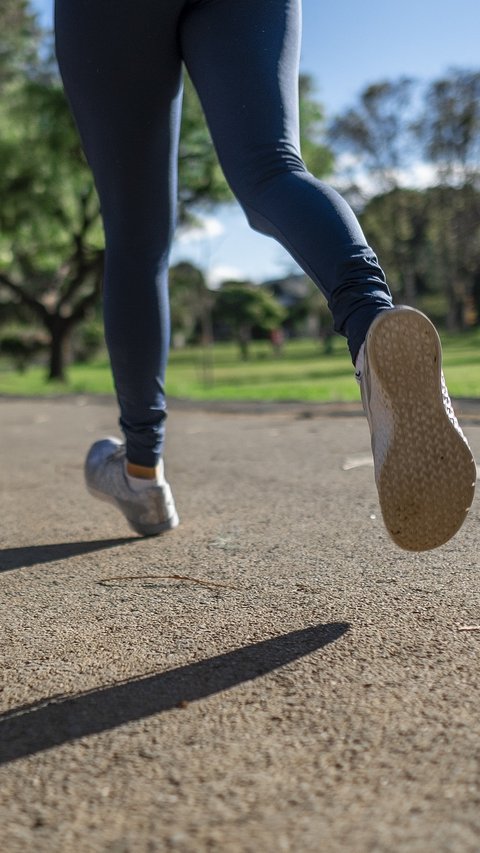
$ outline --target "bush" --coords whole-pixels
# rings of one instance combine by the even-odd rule
[[[20,329],[5,331],[0,339],[0,353],[10,359],[18,372],[24,373],[29,365],[37,355],[46,350],[48,346],[48,341],[47,336],[40,331],[32,329]]]
[[[74,362],[83,364],[92,361],[105,345],[103,323],[99,320],[95,319],[84,323],[77,329],[72,344],[72,353]]]

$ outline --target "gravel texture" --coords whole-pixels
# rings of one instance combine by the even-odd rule
[[[83,485],[82,462],[92,440],[117,432],[114,404],[82,399],[1,402],[0,581],[1,585],[0,848],[3,852],[152,853],[159,851],[230,853],[346,851],[357,853],[477,853],[480,849],[480,633],[480,629],[479,513],[477,500],[459,536],[439,550],[418,556],[398,550],[388,539],[379,516],[365,420],[358,413],[296,407],[232,413],[173,407],[169,420],[166,466],[182,521],[177,531],[144,541],[130,532],[119,512],[90,498]],[[480,429],[476,411],[463,422],[476,457],[480,459]]]

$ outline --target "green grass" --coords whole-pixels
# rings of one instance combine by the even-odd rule
[[[252,344],[251,357],[247,362],[240,361],[237,349],[233,344],[218,344],[210,349],[190,348],[172,352],[167,375],[167,391],[170,396],[196,400],[307,401],[354,401],[359,399],[358,387],[352,379],[352,368],[344,340],[335,339],[332,355],[325,355],[318,344],[309,340],[293,341],[287,344],[282,357],[274,357],[267,341]],[[5,363],[0,363],[0,393],[9,395],[38,396],[65,394],[112,394],[113,388],[107,357],[103,357],[87,365],[73,365],[68,369],[68,383],[46,383],[45,368],[37,366],[22,374],[10,370]],[[480,397],[480,329],[460,335],[443,335],[445,373],[451,395],[458,397]]]

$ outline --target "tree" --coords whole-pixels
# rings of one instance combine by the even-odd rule
[[[367,86],[360,95],[358,103],[334,119],[329,129],[329,140],[334,149],[340,153],[346,152],[355,156],[357,165],[374,179],[376,190],[387,191],[398,185],[400,171],[407,168],[411,164],[416,148],[416,140],[413,123],[413,101],[416,85],[414,79],[403,77],[396,81],[383,81]]]
[[[183,344],[191,338],[197,327],[200,327],[202,340],[205,343],[210,343],[212,339],[211,311],[215,295],[207,288],[203,272],[188,262],[181,262],[170,269],[169,279],[171,328],[174,342],[178,337]]]
[[[72,329],[85,318],[98,300],[101,284],[103,252],[99,209],[94,189],[63,94],[58,86],[36,81],[25,81],[21,88],[17,89],[15,99],[8,100],[0,114],[0,126],[3,131],[0,153],[0,285],[8,291],[16,304],[28,312],[48,332],[50,343],[49,379],[63,379],[66,349]]]
[[[393,192],[399,185],[401,175],[411,164],[417,146],[413,120],[413,97],[416,85],[412,79],[404,77],[396,81],[384,81],[369,85],[361,94],[357,104],[335,119],[330,129],[329,137],[336,150],[349,152],[354,155],[357,167],[372,179],[374,189],[382,194],[391,193],[388,205],[384,206],[385,219],[384,226],[393,238],[392,246],[395,266],[399,271],[404,299],[408,304],[415,305],[416,299],[415,282],[411,272],[411,264],[402,242],[400,223],[409,217],[403,209],[404,195]]]
[[[426,108],[416,126],[417,133],[423,145],[426,158],[436,166],[439,184],[477,185],[480,177],[480,72],[462,69],[454,69],[447,76],[432,82],[427,89],[425,100]]]
[[[387,268],[391,289],[404,300],[408,287],[412,287],[420,300],[419,304],[424,310],[434,305],[435,320],[446,322],[453,329],[461,329],[475,317],[480,318],[480,295],[478,291],[480,276],[480,192],[471,187],[439,186],[420,190],[398,188],[388,193],[373,197],[365,206],[359,218],[373,246]],[[392,216],[392,207],[398,216],[395,233],[384,225]],[[410,283],[404,279],[406,272],[411,279]],[[444,245],[448,240],[448,254]]]
[[[27,317],[48,332],[50,354],[48,375],[50,379],[64,379],[70,337],[74,329],[98,303],[101,287],[103,255],[103,235],[97,196],[60,83],[42,49],[42,35],[26,0],[4,0],[0,12],[0,88],[2,95],[0,115],[0,301],[7,293],[17,310],[20,323]],[[187,78],[185,92],[179,160],[179,209],[181,223],[189,223],[195,206],[228,200],[232,197],[220,168],[196,94]],[[306,133],[310,143],[310,157],[321,156],[322,148],[316,141],[321,113],[304,99]],[[208,317],[204,310],[202,317],[205,336]]]
[[[473,235],[480,217],[479,197],[474,191],[480,187],[480,73],[469,70],[456,69],[444,77],[431,83],[426,92],[426,109],[417,124],[417,132],[423,144],[425,155],[436,167],[438,186],[437,191],[429,196],[434,207],[432,218],[435,222],[440,250],[440,262],[438,270],[448,301],[447,324],[452,329],[463,328],[465,321],[465,308],[473,274],[466,272],[466,258],[472,254],[472,246],[476,245]]]
[[[476,274],[476,230],[479,219],[478,195],[474,191],[480,184],[480,72],[456,70],[427,86],[422,99],[414,98],[418,92],[416,84],[407,79],[370,85],[360,96],[359,103],[335,120],[331,128],[330,139],[337,150],[351,153],[363,174],[370,179],[369,197],[361,218],[369,240],[379,252],[381,262],[386,265],[394,287],[408,304],[416,304],[423,281],[431,292],[441,292],[446,305],[447,323],[451,329],[463,327]],[[420,165],[432,174],[431,187],[424,193],[400,189],[412,164]],[[436,280],[431,279],[435,269]]]
[[[470,185],[454,186],[441,184],[429,189],[427,193],[430,238],[435,250],[432,257],[431,270],[437,288],[443,292],[446,302],[446,326],[452,330],[462,330],[473,321],[479,323],[480,307],[477,281],[480,275],[480,192]]]
[[[326,298],[312,280],[305,275],[304,279],[305,287],[305,295],[291,303],[288,309],[287,325],[294,331],[300,326],[303,336],[310,335],[315,339],[322,339],[324,347],[324,354],[330,354],[333,348],[334,328],[333,319]]]
[[[223,284],[217,294],[214,311],[215,318],[229,328],[240,349],[241,358],[247,360],[249,355],[249,346],[254,328],[266,333],[278,328],[286,317],[286,311],[274,297],[266,289],[258,287],[247,281],[228,281]]]
[[[390,286],[395,295],[400,296],[403,302],[411,304],[418,299],[418,292],[427,275],[432,253],[432,247],[429,236],[428,196],[424,191],[397,188],[375,196],[367,202],[359,217],[362,227],[368,235],[369,241],[381,259],[382,264],[387,268]],[[395,226],[389,227],[393,221]]]
[[[300,111],[300,128],[302,155],[305,162],[310,171],[318,178],[328,175],[333,171],[334,157],[331,148],[325,143],[325,120],[323,108],[316,98],[313,79],[308,75],[300,75],[299,83]]]
[[[41,34],[35,14],[31,10],[28,0],[2,0],[0,7],[0,93],[3,93],[7,86],[21,74],[27,73],[31,65],[35,65],[38,54],[38,50]]]
[[[57,80],[30,80],[24,79],[5,100],[0,112],[0,288],[7,290],[17,306],[27,310],[32,318],[48,331],[50,342],[49,379],[64,379],[69,339],[73,330],[98,302],[101,289],[103,258],[103,233],[97,196],[63,92]],[[194,122],[195,106],[192,92],[186,97],[185,122],[180,165],[182,183],[180,189],[181,214],[184,221],[191,205],[207,198],[211,201],[226,198],[228,192],[223,178],[217,174],[218,164],[212,148],[205,147],[205,131]]]

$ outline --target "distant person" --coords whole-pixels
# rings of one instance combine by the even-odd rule
[[[273,328],[270,334],[270,341],[272,345],[273,352],[276,357],[280,357],[282,354],[285,341],[285,335],[283,330],[281,327]]]
[[[139,535],[156,535],[179,524],[171,491],[165,479],[162,455],[166,414],[164,381],[169,343],[168,267],[170,246],[175,226],[178,145],[182,92],[182,68],[185,64],[199,95],[223,170],[253,229],[278,239],[327,297],[336,330],[347,338],[370,427],[380,503],[388,531],[398,545],[415,551],[442,545],[458,530],[473,499],[475,468],[471,453],[456,420],[442,380],[440,343],[435,330],[425,315],[409,308],[395,308],[382,270],[350,207],[334,190],[308,172],[299,151],[298,71],[301,27],[301,0],[56,0],[56,47],[63,82],[99,192],[106,237],[104,296],[105,327],[125,442],[106,438],[93,444],[86,460],[86,482],[93,494],[116,505]]]

